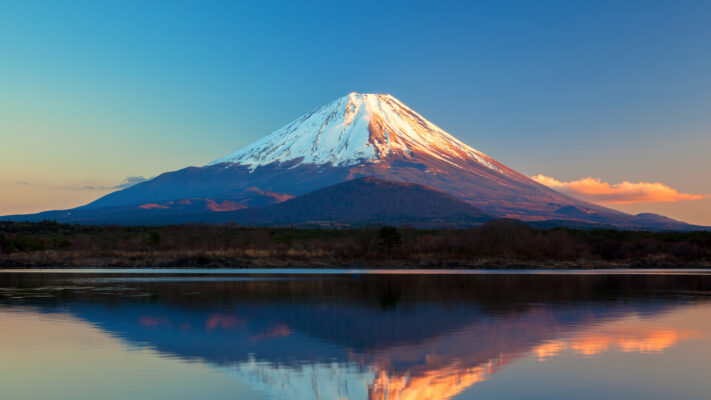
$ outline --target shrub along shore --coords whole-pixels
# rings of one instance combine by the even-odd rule
[[[263,228],[228,225],[182,225],[155,227],[70,225],[47,221],[36,223],[0,222],[0,268],[267,268],[271,267],[334,268],[589,268],[711,268],[711,232],[650,232],[638,231],[555,229],[536,229],[518,222],[501,220],[488,222],[479,228],[426,230],[401,227],[373,227],[346,229],[315,229],[280,227]]]

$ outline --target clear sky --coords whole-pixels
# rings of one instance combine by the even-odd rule
[[[126,183],[190,165],[203,165],[258,139],[312,109],[352,91],[390,93],[461,140],[521,172],[544,180],[563,190],[629,212],[655,211],[688,222],[711,224],[711,1],[649,1],[333,2],[27,1],[0,1],[0,215],[72,207],[88,202]]]

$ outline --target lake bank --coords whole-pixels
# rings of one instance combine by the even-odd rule
[[[531,261],[499,258],[477,259],[426,259],[399,258],[364,261],[330,258],[305,259],[301,257],[289,258],[256,257],[250,258],[236,257],[220,252],[203,253],[183,252],[164,252],[130,253],[122,252],[103,254],[96,254],[77,252],[48,252],[20,253],[6,256],[0,259],[0,268],[13,269],[32,269],[43,268],[66,269],[76,268],[99,269],[107,268],[128,269],[150,268],[163,269],[203,269],[207,270],[222,269],[275,269],[279,268],[296,269],[304,268],[317,269],[413,269],[462,270],[466,269],[481,270],[585,270],[608,269],[711,269],[711,261],[703,261],[687,263],[658,259],[622,260],[613,261],[591,260],[545,260]]]

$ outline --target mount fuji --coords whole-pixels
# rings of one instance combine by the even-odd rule
[[[360,194],[362,213],[349,220],[350,224],[391,220],[429,221],[427,225],[476,224],[487,218],[511,218],[542,224],[652,229],[693,229],[691,225],[665,218],[638,217],[572,198],[536,182],[462,142],[435,125],[391,95],[383,94],[363,94],[352,92],[303,116],[246,147],[201,167],[191,167],[162,174],[153,179],[107,195],[91,203],[74,209],[3,218],[15,220],[55,219],[60,222],[138,224],[155,224],[197,222],[231,222],[252,224],[299,224],[309,222],[342,222],[338,216],[348,214],[353,206],[334,207],[353,203],[353,195]],[[413,206],[407,202],[428,204],[429,210]],[[356,186],[342,184],[367,177]],[[372,191],[378,195],[363,196],[363,191]],[[313,192],[333,186],[330,191]],[[277,220],[270,217],[276,213],[281,217]],[[327,215],[318,211],[329,208]]]

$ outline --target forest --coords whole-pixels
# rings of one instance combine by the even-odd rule
[[[682,268],[711,268],[711,232],[661,232],[606,230],[589,230],[562,228],[540,229],[512,220],[488,221],[479,227],[464,229],[416,229],[408,227],[380,226],[345,229],[270,227],[247,227],[232,225],[110,226],[69,225],[48,221],[33,223],[0,222],[0,267],[7,268],[263,268],[277,267],[346,268]]]

